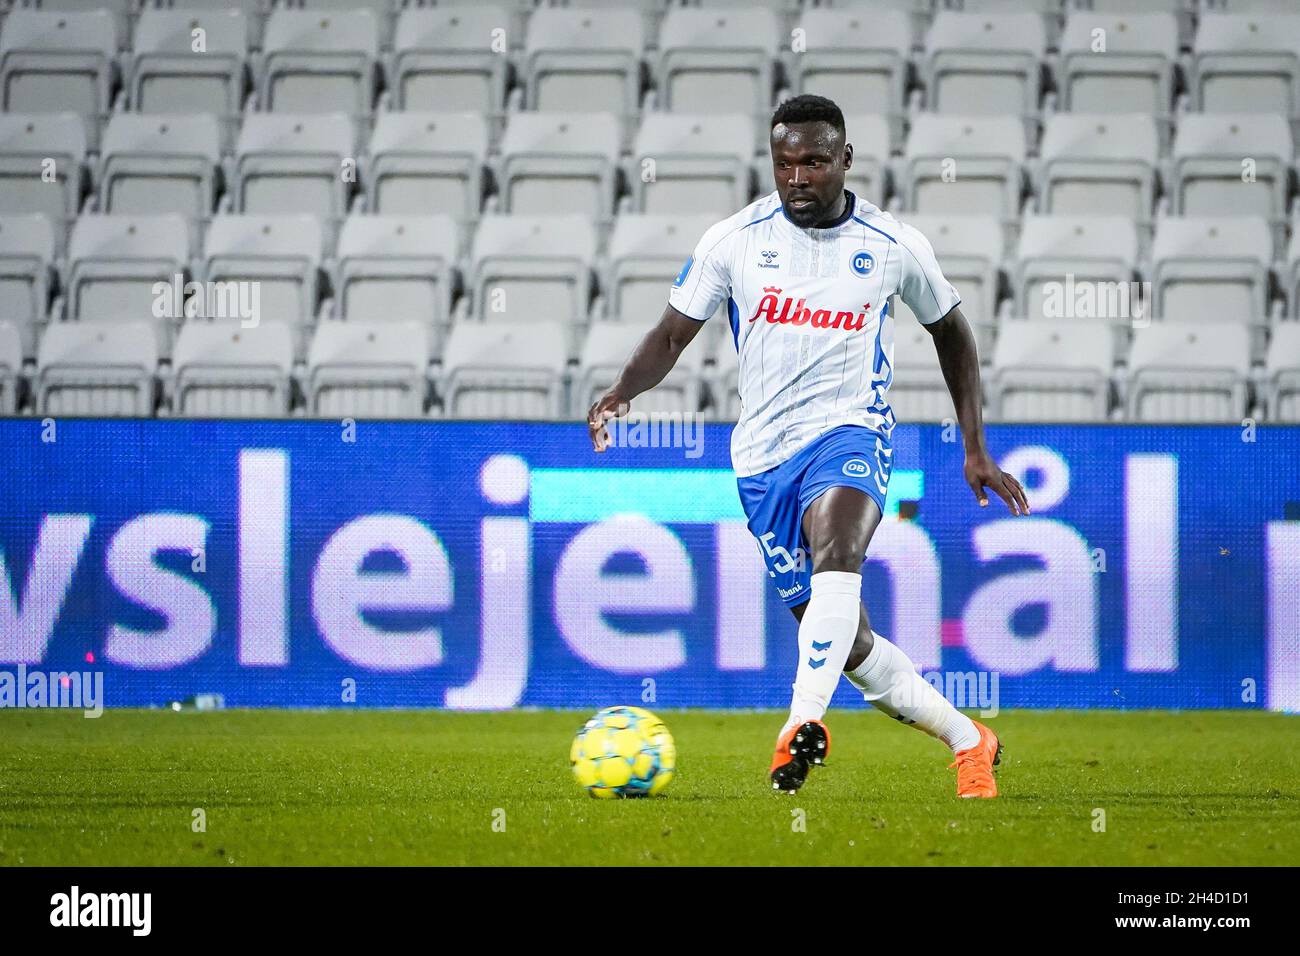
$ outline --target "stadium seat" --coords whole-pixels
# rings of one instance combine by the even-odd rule
[[[634,209],[639,212],[673,214],[716,213],[718,218],[731,214],[748,203],[751,191],[751,159],[756,126],[750,117],[738,114],[724,116],[646,113],[638,132],[627,174],[632,191]]]
[[[1018,218],[1023,187],[1022,166],[1025,156],[1025,132],[1023,123],[1018,118],[985,116],[961,117],[923,113],[916,116],[904,156],[902,192],[904,208],[916,212],[955,215],[993,215],[1003,221],[1004,227]]]
[[[350,12],[361,10],[370,13],[377,25],[379,45],[382,49],[392,49],[393,31],[398,8],[409,6],[428,5],[424,0],[270,0],[274,6],[298,9],[316,13],[340,11]],[[460,0],[463,4],[474,0]]]
[[[62,322],[51,323],[41,338],[35,383],[36,411],[40,415],[148,417],[154,415],[157,393],[155,376],[158,360],[158,348],[154,336],[154,325],[147,321],[130,321],[117,324]]]
[[[1080,324],[1071,320],[1008,320],[1001,323],[993,356],[993,373],[990,380],[991,418],[1003,421],[1049,421],[1074,422],[1105,421],[1108,415],[1113,354],[1111,338],[1102,329]]]
[[[885,208],[893,190],[891,171],[891,156],[894,142],[893,125],[886,116],[880,114],[846,115],[846,141],[854,146],[853,164],[846,174],[845,183],[847,188],[881,208]],[[771,181],[771,162],[769,154],[756,160],[757,181],[765,184]]]
[[[701,237],[716,222],[712,215],[694,216],[625,214],[616,219],[609,243],[602,280],[606,320],[634,323],[659,318],[667,305],[671,283]]]
[[[904,112],[910,48],[912,44],[912,26],[908,14],[901,10],[879,9],[808,7],[800,16],[796,29],[802,31],[800,46],[782,54],[793,92],[818,94],[834,100],[846,114],[871,112],[895,115]]]
[[[564,375],[568,352],[566,345],[567,332],[562,323],[535,318],[527,322],[459,323],[452,330],[444,352],[439,390],[444,416],[462,418],[558,419],[566,417]]]
[[[1062,110],[1092,113],[1141,112],[1163,117],[1171,112],[1173,99],[1174,67],[1179,55],[1179,27],[1176,15],[1165,12],[1142,13],[1071,10],[1067,16],[1060,42],[1060,54],[1056,69],[1056,83]]]
[[[339,239],[333,283],[336,300],[335,314],[341,319],[373,322],[417,320],[427,325],[442,326],[450,320],[453,295],[458,286],[457,264],[460,241],[455,221],[446,216],[353,216],[345,221]]]
[[[140,5],[145,11],[154,8],[187,12],[212,13],[214,5],[218,7],[217,12],[221,13],[227,10],[235,11],[246,28],[245,49],[250,50],[261,48],[267,12],[272,3],[267,0],[220,0],[219,6],[210,0],[140,0]]]
[[[246,116],[239,136],[236,154],[227,181],[232,199],[232,211],[263,215],[311,214],[325,222],[330,246],[339,221],[346,213],[356,177],[347,176],[346,161],[355,161],[354,129],[351,120],[343,113],[295,115],[251,113]]]
[[[1047,117],[1040,152],[1037,180],[1038,212],[1055,214],[1126,216],[1149,230],[1154,206],[1159,158],[1159,131],[1154,117],[1143,114],[1109,114],[1059,113]]]
[[[1151,278],[1154,289],[1156,317],[1172,322],[1232,322],[1255,327],[1255,346],[1262,346],[1263,324],[1268,316],[1268,292],[1273,243],[1267,223],[1261,217],[1219,217],[1169,217],[1158,221],[1153,245]]]
[[[960,115],[1036,116],[1042,88],[1041,60],[1048,44],[1044,20],[1038,13],[966,13],[943,10],[936,14],[927,34],[924,73],[927,108],[935,112]]]
[[[387,86],[393,95],[393,109],[436,111],[471,110],[491,116],[503,110],[509,73],[507,51],[509,15],[501,6],[475,4],[424,8],[408,7],[400,12],[395,29],[393,53],[387,64]]]
[[[308,415],[315,417],[415,418],[422,416],[428,388],[426,374],[431,348],[429,326],[423,322],[358,322],[322,321],[317,327],[309,352],[307,385]]]
[[[112,117],[104,134],[98,181],[98,207],[102,212],[147,215],[177,213],[191,222],[192,235],[195,240],[216,206],[217,172],[220,156],[220,128],[214,115],[140,115],[120,112]]]
[[[639,111],[642,79],[641,59],[645,44],[642,14],[630,9],[574,9],[542,5],[529,18],[524,64],[525,104],[529,110],[604,112],[626,117]]]
[[[342,111],[355,116],[369,115],[374,103],[377,56],[379,52],[379,24],[370,9],[296,10],[274,9],[267,22],[257,81],[260,109],[271,111],[302,114]]]
[[[737,7],[705,9],[675,7],[669,10],[661,26],[656,74],[660,109],[692,113],[741,113],[757,115],[771,111],[775,82],[774,55],[783,41],[775,12],[759,7]]]
[[[44,214],[53,226],[57,253],[61,255],[66,248],[68,234],[80,210],[89,180],[85,166],[86,138],[81,118],[70,113],[48,115],[0,113],[0,214]]]
[[[502,211],[523,215],[548,215],[573,213],[604,221],[612,217],[617,183],[617,166],[620,149],[619,119],[610,113],[546,113],[524,112],[511,115],[502,140],[496,179],[500,191]]]
[[[1300,209],[1293,223],[1292,232],[1292,238],[1283,269],[1283,282],[1285,286],[1285,292],[1290,302],[1292,317],[1300,319]]]
[[[1280,227],[1286,214],[1294,152],[1290,126],[1282,116],[1239,114],[1188,114],[1181,117],[1173,146],[1167,189],[1171,196],[1171,212],[1181,215],[1259,215],[1273,220]]]
[[[1195,39],[1188,78],[1191,109],[1207,112],[1261,113],[1281,117],[1300,118],[1300,64],[1296,61],[1300,47],[1300,18],[1294,5],[1287,8],[1242,13],[1202,11]]]
[[[1130,289],[1119,289],[1134,280],[1139,251],[1137,230],[1132,220],[1121,216],[1075,216],[1027,215],[1022,222],[1013,286],[1017,315],[1033,319],[1099,319],[1123,324],[1134,319],[1150,320],[1151,302],[1133,300]],[[1097,293],[1090,301],[1070,292],[1071,288],[1082,291],[1084,284]]]
[[[0,319],[0,415],[12,415],[17,411],[19,404],[19,394],[24,358],[23,333],[18,324],[8,319]]]
[[[1300,322],[1277,322],[1273,328],[1265,364],[1267,417],[1269,421],[1300,424]]]
[[[465,223],[478,219],[483,198],[483,169],[489,141],[488,126],[478,113],[382,113],[377,117],[369,148],[369,160],[364,166],[364,181],[369,208],[377,213],[419,215],[448,214]]]
[[[37,334],[46,322],[50,305],[55,249],[53,231],[48,220],[41,214],[24,215],[0,215],[0,320],[10,323],[19,334],[21,345],[21,355],[26,358],[35,358]]]
[[[592,404],[613,385],[631,353],[644,336],[657,322],[657,316],[649,320],[592,323],[581,351],[578,380],[573,391],[572,414],[581,419]],[[637,398],[634,407],[635,413],[697,413],[700,407],[705,350],[697,347],[686,349],[666,377],[653,389]]]
[[[154,328],[154,355],[169,356],[173,330],[182,318],[180,303],[161,297],[155,286],[162,282],[169,291],[188,279],[190,256],[189,227],[184,219],[178,215],[139,216],[85,213],[76,221],[69,246],[66,291],[68,319],[86,323],[123,323],[150,322]]]
[[[955,421],[955,412],[943,375],[933,337],[925,327],[914,321],[904,321],[902,316],[893,324],[894,332],[893,350],[894,380],[889,392],[889,400],[898,422],[938,422],[948,420]]]
[[[135,31],[133,51],[128,59],[126,88],[131,109],[143,113],[182,114],[212,113],[222,121],[222,144],[227,148],[233,145],[247,89],[246,64],[248,54],[247,25],[241,9],[159,9],[147,6],[141,13]]]
[[[6,16],[0,35],[0,88],[3,92],[1,107],[7,112],[55,113],[74,112],[83,118],[90,148],[96,148],[99,121],[108,114],[117,80],[117,25],[113,14],[103,9],[77,12],[18,9]]]
[[[734,336],[729,331],[726,335],[718,336],[716,344],[712,350],[713,366],[705,371],[705,382],[709,395],[704,414],[708,420],[734,423],[738,421],[741,407],[738,385],[738,355]]]
[[[183,324],[177,339],[172,362],[174,381],[171,406],[174,414],[185,417],[255,418],[282,417],[290,413],[291,379],[294,356],[293,330],[288,323],[268,320],[248,329],[232,323],[192,319]]]
[[[256,284],[260,318],[289,322],[300,329],[314,324],[321,296],[319,271],[323,253],[323,235],[319,221],[307,216],[217,215],[207,231],[202,272],[203,279],[209,284],[239,282]],[[306,345],[300,330],[298,342],[300,349]]]
[[[961,216],[910,214],[904,217],[905,221],[923,234],[933,247],[944,274],[960,295],[962,313],[972,323],[981,352],[991,346],[993,325],[997,315],[1001,258],[1001,227],[997,219],[990,216]],[[897,296],[891,311],[900,325],[917,321],[906,304]]]
[[[1193,327],[1166,323],[1135,329],[1129,361],[1127,394],[1127,418],[1136,422],[1239,422],[1245,417],[1250,359],[1250,341],[1247,327],[1236,323],[1215,322]]]
[[[520,217],[493,214],[482,219],[474,239],[471,259],[473,314],[477,320],[516,322],[551,320],[573,324],[585,323],[591,299],[592,269],[597,241],[592,223],[582,216]]]

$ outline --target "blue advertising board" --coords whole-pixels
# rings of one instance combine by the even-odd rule
[[[147,706],[213,691],[231,706],[590,707],[646,701],[660,707],[783,707],[795,668],[795,622],[777,598],[740,508],[729,460],[729,425],[702,425],[692,441],[593,453],[582,424],[499,422],[383,422],[12,419],[0,421],[0,669],[100,670],[108,706]],[[1013,519],[996,499],[981,510],[963,480],[961,446],[949,426],[899,425],[887,513],[864,568],[864,595],[875,629],[903,647],[922,671],[995,674],[1001,707],[1247,707],[1300,711],[1300,427],[990,425],[988,444],[1003,468],[1024,478],[1034,513]],[[845,682],[834,706],[866,706]]]

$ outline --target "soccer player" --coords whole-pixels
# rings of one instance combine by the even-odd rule
[[[628,413],[631,401],[660,382],[720,303],[726,301],[739,362],[740,419],[732,434],[731,455],[743,507],[780,596],[798,621],[799,658],[789,717],[779,734],[769,773],[774,789],[794,793],[829,752],[830,735],[823,718],[841,673],[878,709],[941,740],[954,754],[959,797],[994,797],[1001,744],[992,730],[962,714],[919,674],[904,652],[872,629],[861,599],[861,569],[873,534],[882,519],[890,470],[895,417],[887,399],[893,373],[891,297],[898,294],[932,335],[961,428],[965,451],[964,476],[981,506],[988,505],[988,488],[1016,515],[1030,513],[1021,483],[1001,471],[984,446],[977,348],[955,291],[941,273],[931,245],[918,231],[843,188],[853,157],[840,108],[826,98],[803,94],[783,102],[772,115],[770,141],[776,190],[708,229],[675,279],[662,319],[639,343],[614,384],[588,411],[591,440],[598,453],[611,444],[605,422]]]

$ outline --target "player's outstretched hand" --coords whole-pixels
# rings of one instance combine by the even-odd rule
[[[1016,515],[1028,515],[1030,511],[1023,487],[1015,477],[1002,471],[986,452],[967,455],[964,468],[965,477],[982,508],[988,505],[988,496],[984,489],[989,488],[1005,502],[1011,512]]]
[[[590,436],[595,452],[600,453],[610,447],[611,441],[606,425],[607,421],[613,418],[625,416],[631,407],[629,402],[612,393],[607,393],[591,406],[587,418]]]

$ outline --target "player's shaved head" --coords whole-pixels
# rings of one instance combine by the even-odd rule
[[[832,222],[844,210],[844,178],[852,162],[852,147],[846,141],[846,132],[842,112],[832,100],[814,95],[801,95],[782,102],[772,116],[771,139],[774,179],[787,217],[796,225],[809,228]]]

